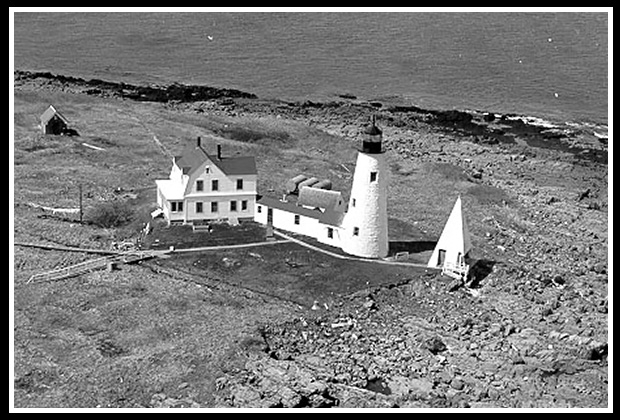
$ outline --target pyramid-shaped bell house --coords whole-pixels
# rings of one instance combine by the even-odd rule
[[[468,227],[462,211],[462,204],[460,196],[456,200],[455,204],[428,263],[428,267],[442,269],[442,274],[446,274],[452,277],[464,279],[467,275],[469,267],[465,262],[471,249],[471,240]]]

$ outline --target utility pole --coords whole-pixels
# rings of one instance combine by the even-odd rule
[[[83,207],[82,188],[82,184],[80,181],[79,186],[79,216],[80,224],[84,223],[83,222]]]

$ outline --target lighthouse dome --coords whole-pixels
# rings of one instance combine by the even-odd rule
[[[382,131],[375,123],[375,117],[373,114],[370,124],[365,127],[363,131],[363,136],[362,147],[361,151],[364,153],[382,153]]]
[[[373,120],[370,124],[366,126],[364,130],[364,134],[375,136],[376,135],[380,135],[382,134],[382,130],[378,127],[375,125],[374,118]]]

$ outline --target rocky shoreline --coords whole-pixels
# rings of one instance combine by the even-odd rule
[[[165,86],[159,85],[141,86],[127,83],[83,78],[50,73],[15,70],[14,79],[16,84],[35,83],[58,86],[69,91],[105,97],[115,97],[132,100],[188,105],[214,101],[223,106],[250,112],[274,112],[294,116],[311,114],[335,116],[339,118],[373,112],[383,114],[385,122],[400,127],[415,127],[415,121],[423,121],[440,130],[458,131],[461,136],[474,138],[479,142],[490,144],[513,143],[515,136],[533,147],[544,148],[572,153],[579,158],[607,164],[607,137],[600,138],[576,128],[560,127],[555,128],[531,123],[515,114],[500,114],[480,111],[470,112],[459,110],[440,110],[426,109],[411,105],[393,104],[376,101],[365,101],[349,95],[339,95],[342,100],[325,102],[302,101],[298,102],[287,102],[274,99],[268,100],[260,99],[254,94],[238,90],[198,85],[186,85],[177,83]]]
[[[468,287],[433,274],[402,280],[395,284],[339,297],[334,307],[314,309],[281,324],[266,324],[244,339],[235,351],[241,361],[222,371],[215,383],[215,405],[226,407],[584,407],[603,407],[608,405],[608,248],[608,195],[607,142],[586,132],[531,124],[515,116],[478,112],[428,110],[405,104],[359,100],[351,95],[329,102],[266,100],[235,90],[179,85],[146,87],[17,70],[15,74],[15,89],[40,89],[140,101],[156,101],[175,112],[261,121],[291,120],[353,142],[370,114],[375,114],[384,131],[386,147],[391,151],[393,174],[403,182],[419,182],[425,169],[458,185],[481,218],[470,221],[477,261],[472,269],[475,277]],[[199,402],[155,394],[151,406],[199,406]],[[252,143],[261,133],[241,131],[214,134]],[[405,214],[400,217],[409,224],[415,223]]]

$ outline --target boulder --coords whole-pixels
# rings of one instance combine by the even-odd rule
[[[587,345],[582,349],[581,355],[583,359],[590,360],[601,360],[607,357],[608,349],[608,343],[603,343],[593,340]]]
[[[440,337],[436,336],[433,336],[425,341],[424,343],[424,347],[432,353],[437,354],[446,350],[448,348],[447,347]]]
[[[452,388],[458,391],[462,390],[464,388],[465,384],[463,380],[460,376],[456,376],[458,377],[455,377],[451,380],[450,385]]]

